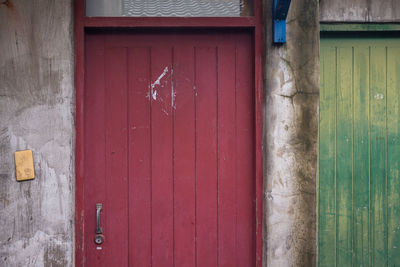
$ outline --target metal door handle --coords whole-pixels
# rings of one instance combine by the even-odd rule
[[[102,209],[102,205],[101,203],[97,203],[96,206],[96,219],[97,225],[96,230],[96,234],[102,234],[102,228],[100,226],[100,214]]]
[[[104,241],[104,237],[102,234],[102,229],[100,226],[100,216],[102,208],[102,204],[101,203],[97,203],[96,206],[96,235],[94,239],[94,241],[97,245],[101,245]]]

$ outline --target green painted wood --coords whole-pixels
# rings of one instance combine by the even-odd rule
[[[337,92],[336,96],[337,108],[336,116],[337,126],[340,122],[340,127],[336,127],[336,209],[336,237],[336,258],[337,266],[351,266],[352,262],[352,171],[352,166],[353,132],[352,109],[353,69],[352,62],[353,60],[351,47],[339,47],[337,50]]]
[[[373,38],[368,39],[342,38],[338,39],[324,38],[321,42],[321,80],[320,103],[318,187],[318,266],[400,266],[400,114],[400,41],[394,38],[377,39]]]
[[[336,257],[335,252],[332,248],[332,244],[336,243],[336,208],[335,191],[330,190],[336,185],[335,174],[336,159],[335,150],[336,131],[335,127],[336,121],[336,75],[323,75],[322,84],[327,90],[321,91],[320,98],[320,114],[319,125],[320,129],[319,142],[319,176],[324,178],[319,184],[319,189],[325,196],[320,198],[319,207],[319,233],[319,242],[320,266],[334,266],[336,263]],[[331,73],[336,74],[336,48],[326,47],[328,48],[321,47],[321,57],[323,58],[321,66],[323,73]]]
[[[369,31],[367,32],[376,31],[400,31],[400,24],[384,24],[386,23],[381,24],[359,23],[331,23],[327,24],[325,23],[321,23],[320,26],[320,31],[326,32],[328,31],[339,32],[360,31]]]
[[[353,175],[354,190],[353,201],[354,206],[353,208],[354,216],[353,221],[354,233],[353,237],[354,251],[354,261],[359,266],[369,266],[369,174],[369,90],[364,90],[369,87],[369,47],[361,46],[354,50],[354,89],[353,98],[354,132],[353,166],[354,170]]]
[[[384,266],[386,263],[387,253],[386,212],[387,208],[386,201],[386,139],[386,101],[387,97],[386,92],[386,47],[380,46],[371,46],[370,57],[370,118],[370,177],[371,190],[370,194],[371,210],[371,256],[371,262],[373,266]]]
[[[388,205],[388,262],[390,267],[400,263],[400,207],[399,203],[400,195],[400,176],[399,174],[400,166],[400,100],[399,88],[400,88],[400,47],[388,47],[387,62],[387,113],[388,129],[387,133],[388,147],[388,191],[387,195]]]

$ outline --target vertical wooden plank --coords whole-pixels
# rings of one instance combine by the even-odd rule
[[[216,47],[200,47],[195,49],[196,65],[195,69],[196,81],[196,180],[196,196],[197,254],[197,267],[210,267],[217,266],[217,166],[217,98]]]
[[[318,251],[318,260],[319,266],[336,266],[336,246],[336,213],[335,190],[336,181],[335,180],[335,164],[336,154],[335,148],[336,128],[335,130],[336,120],[336,48],[330,45],[327,40],[321,40],[321,69],[324,78],[321,82],[320,101],[319,126],[319,208]]]
[[[150,149],[151,149],[150,115],[150,48],[131,48],[129,51],[129,92],[128,96],[129,102],[129,184],[129,262],[131,266],[151,266],[151,166]]]
[[[265,68],[264,61],[265,56],[264,51],[265,46],[263,42],[264,38],[263,29],[264,22],[263,15],[264,10],[262,1],[255,1],[254,12],[255,10],[256,25],[254,32],[254,38],[253,40],[253,34],[248,35],[250,44],[254,40],[253,44],[254,51],[250,58],[253,58],[254,74],[255,81],[254,86],[254,115],[255,133],[254,137],[255,155],[255,169],[256,189],[255,193],[256,201],[255,210],[256,226],[255,230],[256,240],[256,266],[261,267],[263,263],[264,236],[266,235],[263,230],[264,226],[263,217],[265,208],[263,204],[264,200],[264,192],[263,179],[264,175],[263,170],[264,157],[263,154],[264,138],[263,134],[264,118],[264,105],[265,105],[263,85],[264,79],[263,80]]]
[[[318,142],[317,165],[316,186],[316,252],[317,250],[316,259],[316,267],[320,266],[319,261],[319,250],[320,230],[320,212],[319,212],[321,208],[320,203],[320,178],[321,180],[320,173],[320,161],[319,148],[320,128],[320,124],[319,117],[318,118]],[[325,73],[323,70],[322,58],[323,58],[323,50],[322,40],[320,40],[320,93],[322,92],[322,88],[323,82],[325,79]],[[319,106],[319,114],[320,116],[320,107],[321,104]],[[321,99],[320,98],[320,103],[321,103]]]
[[[400,105],[400,95],[399,91],[400,85],[400,50],[399,43],[397,40],[390,43],[391,47],[388,48],[387,63],[388,68],[387,71],[387,101],[388,153],[388,193],[387,191],[388,206],[388,266],[394,266],[400,264],[400,180],[400,174],[399,176],[400,165],[399,161],[400,157],[400,113],[399,109]]]
[[[387,236],[386,225],[387,221],[386,212],[387,207],[386,198],[386,107],[386,50],[384,46],[371,46],[370,57],[370,77],[371,81],[370,86],[370,152],[371,195],[371,243],[372,255],[371,264],[374,266],[382,266],[386,265],[387,255]]]
[[[352,173],[353,136],[352,103],[353,77],[353,54],[352,47],[337,47],[337,89],[336,96],[337,100],[336,129],[336,144],[337,148],[336,159],[336,236],[336,248],[337,266],[352,266]]]
[[[252,51],[248,37],[244,35],[237,39],[236,60],[235,66],[236,70],[236,144],[237,154],[236,161],[237,183],[237,246],[236,254],[237,256],[237,266],[255,266],[255,231],[256,227],[255,214],[255,196],[256,184],[254,174],[254,103],[253,78]]]
[[[151,52],[151,83],[150,88],[151,108],[151,114],[152,150],[151,154],[152,160],[152,241],[152,266],[173,266],[173,188],[172,165],[172,136],[173,132],[172,129],[171,86],[171,77],[172,49],[168,47],[161,47],[153,45]]]
[[[173,86],[174,90],[173,95],[174,99],[173,103],[174,123],[174,228],[174,235],[175,267],[195,267],[195,138],[194,85],[194,48],[190,45],[178,46],[174,48],[173,81]]]
[[[106,236],[107,248],[107,253],[112,256],[108,256],[104,266],[128,266],[128,233],[126,232],[128,228],[128,198],[127,191],[128,187],[127,144],[127,50],[124,48],[106,48],[105,53],[105,73],[106,95],[105,107],[106,125],[106,153],[105,157],[106,169],[106,202],[104,206],[103,212],[106,222],[104,226],[104,235]]]
[[[354,121],[354,173],[354,187],[353,191],[354,205],[353,209],[354,223],[354,266],[368,266],[369,264],[369,199],[369,117],[369,64],[369,47],[357,44],[354,48],[354,99],[353,103]]]
[[[85,101],[84,119],[85,131],[85,141],[84,145],[85,157],[85,171],[84,176],[85,180],[84,187],[85,196],[84,200],[85,210],[85,236],[86,264],[94,266],[104,266],[104,259],[107,249],[96,250],[96,245],[93,241],[96,231],[96,203],[105,203],[106,199],[105,170],[105,109],[104,111],[105,99],[104,66],[104,49],[102,39],[98,36],[88,36],[86,43],[87,58],[86,62]],[[101,247],[107,248],[107,242]]]
[[[218,238],[219,242],[218,246],[219,258],[218,266],[235,266],[237,261],[236,256],[237,239],[236,226],[237,219],[236,214],[236,190],[237,183],[236,160],[236,88],[235,84],[236,76],[235,70],[236,62],[236,50],[234,45],[218,46],[218,105],[218,188],[219,192],[218,197],[218,224],[219,234]],[[250,180],[252,177],[246,177]],[[251,91],[250,87],[247,91]]]

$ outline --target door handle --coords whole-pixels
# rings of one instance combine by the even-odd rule
[[[104,241],[104,237],[102,234],[102,229],[100,226],[100,216],[102,208],[102,204],[101,203],[97,203],[96,206],[96,234],[94,240],[94,241],[97,245],[101,245]]]
[[[97,203],[96,206],[96,220],[97,224],[96,229],[96,234],[102,234],[102,228],[100,226],[100,214],[102,209],[102,205],[101,203]]]

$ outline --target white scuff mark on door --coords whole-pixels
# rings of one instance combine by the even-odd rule
[[[193,85],[193,88],[195,96],[197,96],[197,89],[196,85]]]
[[[161,79],[167,74],[168,70],[168,66],[166,66],[163,71],[163,72],[151,85],[151,95],[154,100],[157,100],[157,90],[154,90],[155,86],[160,85],[161,83]]]
[[[176,109],[175,104],[175,98],[176,94],[174,88],[174,81],[172,81],[171,86],[171,107],[174,109]],[[173,69],[171,69],[171,74],[173,78]]]

